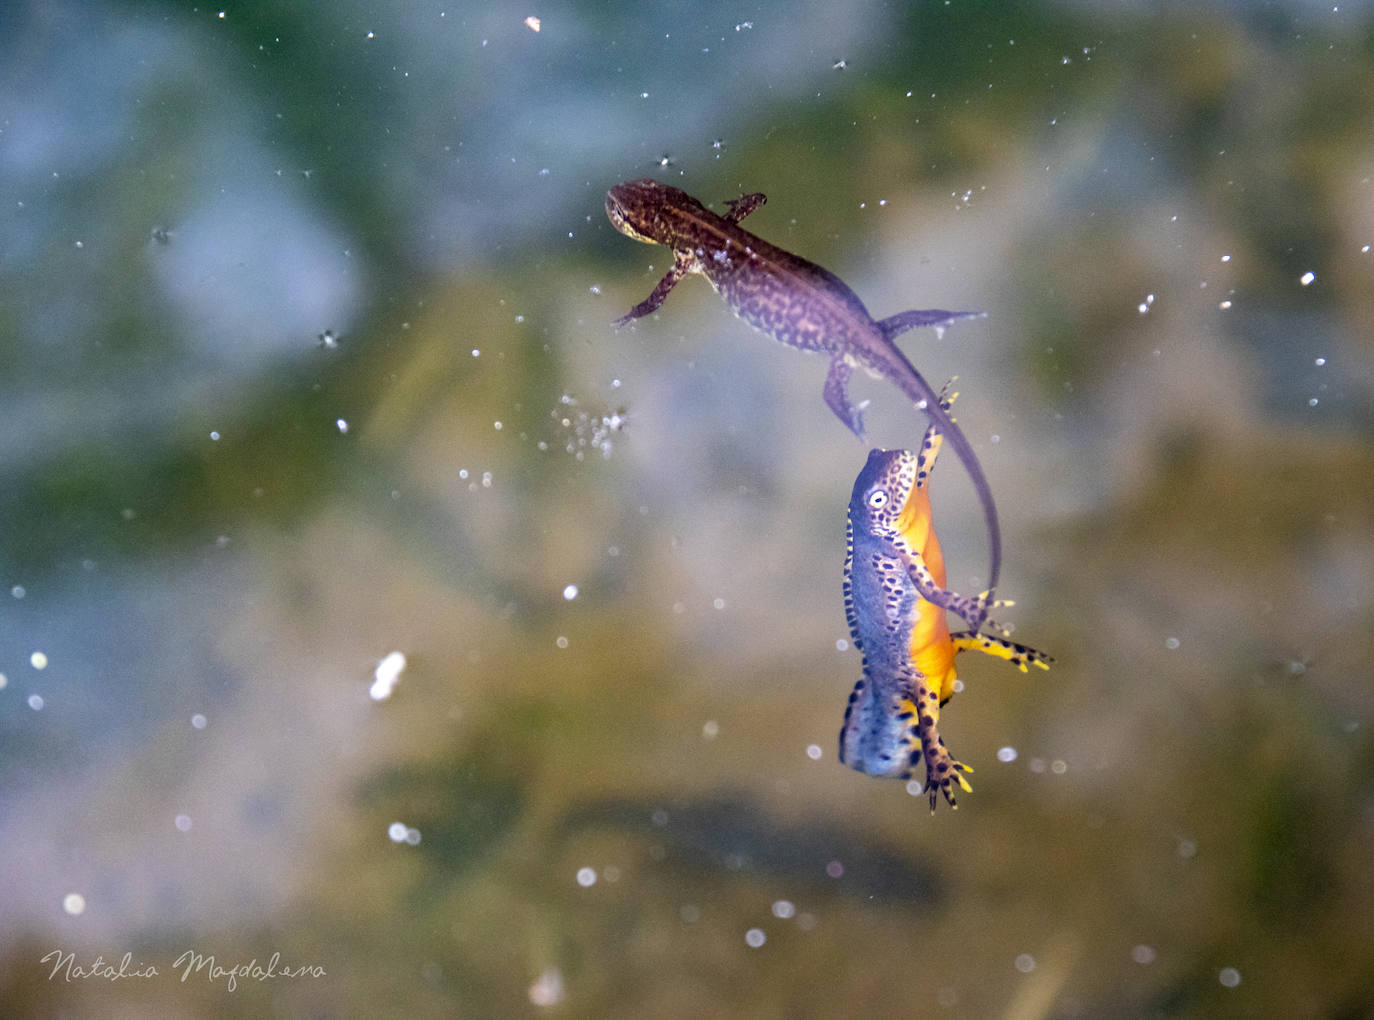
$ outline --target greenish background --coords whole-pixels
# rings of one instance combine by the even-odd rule
[[[1374,357],[1374,12],[1368,3],[545,4],[83,4],[15,4],[0,16],[0,898],[0,1001],[7,1016],[506,1016],[1359,1017],[1374,1014]],[[965,662],[943,735],[975,773],[957,814],[836,764],[835,735],[858,666],[839,600],[844,506],[865,453],[820,400],[824,364],[753,334],[695,277],[631,330],[609,324],[647,293],[670,259],[615,234],[601,208],[608,185],[652,174],[715,205],[748,190],[769,194],[749,228],[839,273],[880,317],[911,307],[984,308],[989,316],[901,342],[932,383],[959,375],[959,415],[1000,501],[1015,636],[1056,656],[1053,672],[1024,676],[989,658]],[[952,456],[936,475],[936,513],[955,589],[978,590],[988,554],[977,502]],[[858,380],[874,445],[912,445],[925,425],[889,384]],[[273,956],[322,976],[226,982],[172,967],[190,949],[229,967]],[[54,972],[53,950],[160,973],[116,980]],[[408,663],[390,700],[368,697],[377,661],[398,649]]]

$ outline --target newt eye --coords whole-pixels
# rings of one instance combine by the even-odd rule
[[[887,492],[882,489],[876,489],[869,495],[867,503],[870,508],[875,510],[880,509],[888,503],[889,497]]]

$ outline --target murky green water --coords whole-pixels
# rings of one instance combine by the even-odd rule
[[[530,8],[338,4],[259,9],[29,3],[0,21],[0,805],[0,999],[7,1015],[907,1016],[1004,1017],[1362,1016],[1374,1010],[1374,401],[1374,58],[1369,5],[993,5],[989,4]],[[1025,677],[992,660],[965,662],[941,730],[975,775],[957,814],[836,763],[835,733],[859,666],[840,603],[844,508],[866,453],[821,402],[825,365],[754,334],[696,277],[631,330],[608,324],[647,294],[671,258],[615,234],[601,210],[608,185],[652,174],[715,205],[750,190],[770,197],[747,226],[841,275],[880,318],[910,307],[986,308],[988,317],[900,341],[928,379],[960,378],[958,413],[1000,503],[1015,637],[1055,655],[1054,670]],[[951,587],[974,592],[986,580],[987,542],[972,490],[950,456],[934,486]],[[926,425],[889,384],[859,379],[873,445],[912,446]]]

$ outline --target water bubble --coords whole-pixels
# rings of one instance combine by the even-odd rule
[[[823,754],[822,748],[816,744],[810,744],[806,749],[806,753],[809,759],[814,760],[819,760]]]
[[[191,725],[198,730],[204,730],[207,725],[207,718],[202,714],[196,713],[191,718]]]
[[[31,666],[36,670],[42,670],[46,668],[49,660],[45,653],[41,651],[34,651],[30,657]]]
[[[85,911],[86,903],[84,896],[79,893],[71,892],[66,895],[62,902],[63,911],[72,916],[79,916]]]
[[[593,886],[598,878],[593,868],[584,866],[577,871],[576,876],[576,880],[579,886],[586,888]]]
[[[1241,982],[1241,975],[1237,969],[1231,967],[1227,967],[1220,970],[1218,977],[1220,982],[1224,987],[1231,988],[1237,987]]]
[[[1322,357],[1317,357],[1314,362],[1317,367],[1321,367],[1325,366],[1327,358]]]
[[[836,650],[842,652],[847,650],[849,646],[849,642],[845,639],[837,639],[835,643]]]
[[[703,724],[702,731],[702,735],[704,739],[711,740],[717,737],[720,730],[719,723],[715,720],[708,720]]]
[[[1169,637],[1165,639],[1165,647],[1170,650],[1177,650],[1180,646],[1180,640],[1176,637]]]
[[[397,821],[390,824],[388,828],[388,836],[394,843],[400,843],[404,841],[409,828],[402,822]]]
[[[560,649],[565,649],[569,647],[569,641],[567,637],[559,634],[555,641],[556,646]]]
[[[844,867],[841,861],[837,860],[831,860],[826,865],[825,870],[827,875],[836,880],[844,875]]]
[[[1004,746],[997,751],[997,757],[999,761],[1006,763],[1014,762],[1018,756],[1018,752],[1014,747],[1008,746]]]
[[[724,599],[718,597],[713,600],[713,608],[717,610],[723,610],[726,604]]]
[[[564,994],[564,985],[561,973],[557,968],[550,968],[542,973],[539,977],[528,989],[528,995],[531,1003],[537,1006],[553,1006],[562,1001]]]
[[[190,816],[185,814],[178,814],[174,820],[175,827],[182,832],[189,832],[192,827],[192,820]]]
[[[1016,969],[1022,973],[1029,973],[1035,969],[1036,961],[1032,955],[1023,953],[1017,956],[1014,962]]]
[[[1138,944],[1131,949],[1131,957],[1134,962],[1143,965],[1147,965],[1153,963],[1157,955],[1156,951],[1153,947],[1143,944]]]
[[[28,706],[34,711],[40,711],[44,708],[45,702],[41,695],[33,694],[28,697],[27,702]]]
[[[1315,279],[1315,274],[1309,270],[1303,274],[1299,279],[1300,284],[1304,286],[1310,285]]]
[[[563,590],[563,595],[564,599],[570,601],[576,598],[579,592],[578,586],[575,584],[568,584]]]
[[[393,651],[378,662],[374,674],[374,682],[368,691],[373,701],[381,701],[389,698],[406,666],[406,658],[403,652]]]
[[[0,673],[0,691],[6,688],[8,684],[8,680],[4,673]]]
[[[14,585],[11,589],[11,594],[14,599],[23,599],[26,594],[26,589],[21,585]]]
[[[795,907],[792,902],[785,900],[778,900],[773,903],[771,909],[774,916],[780,919],[789,919],[793,917],[795,913]]]
[[[745,935],[745,942],[752,948],[758,948],[763,946],[766,941],[766,934],[762,929],[756,928],[750,928]]]
[[[336,421],[336,427],[341,434],[347,434],[349,429],[349,425],[345,418],[338,418]]]

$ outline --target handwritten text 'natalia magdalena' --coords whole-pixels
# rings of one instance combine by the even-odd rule
[[[317,978],[326,976],[325,967],[314,964],[294,966],[282,963],[280,953],[275,952],[263,963],[256,958],[226,966],[217,962],[215,955],[187,949],[175,958],[168,969],[184,983],[194,975],[203,975],[212,983],[223,982],[230,993],[236,990],[240,981],[263,981],[282,978]],[[54,949],[44,955],[39,962],[53,965],[48,980],[60,979],[65,981],[92,980],[150,979],[158,977],[161,971],[156,964],[142,961],[135,962],[131,953],[125,953],[118,961],[109,961],[99,954],[88,964],[77,961],[75,953]]]

